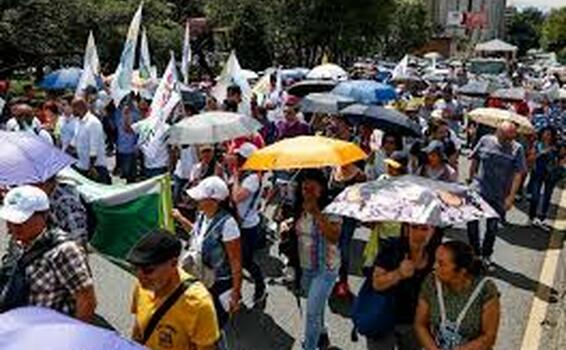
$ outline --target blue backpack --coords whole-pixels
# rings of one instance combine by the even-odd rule
[[[357,296],[354,300],[351,312],[351,317],[354,324],[354,329],[352,333],[353,340],[357,339],[357,333],[358,333],[370,338],[379,338],[392,332],[396,323],[395,312],[395,302],[394,295],[389,291],[381,292],[377,291],[373,288],[371,278],[366,278]]]

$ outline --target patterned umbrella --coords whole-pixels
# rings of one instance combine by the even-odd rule
[[[17,350],[32,349],[55,350],[144,350],[144,347],[121,337],[118,333],[84,323],[49,309],[34,307],[27,307],[13,310],[0,315],[0,348],[4,350]]]
[[[50,178],[66,167],[74,163],[76,160],[69,156],[57,148],[49,144],[37,135],[27,132],[12,132],[0,131],[0,176],[0,185],[15,186],[25,184],[38,183],[43,182]]]
[[[479,194],[462,185],[437,181],[413,175],[406,175],[400,177],[357,184],[347,188],[323,211],[327,213],[350,217],[365,222],[392,221],[425,224],[440,227],[444,227],[488,217],[498,217],[497,213],[481,198]]]

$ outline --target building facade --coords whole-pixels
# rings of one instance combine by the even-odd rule
[[[505,20],[506,0],[425,0],[427,5],[429,15],[431,20],[439,31],[438,34],[442,36],[459,37],[467,36],[480,41],[498,38],[503,38],[505,27]]]

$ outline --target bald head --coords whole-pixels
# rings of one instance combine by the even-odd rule
[[[85,99],[81,98],[75,98],[72,102],[71,106],[73,111],[73,114],[77,117],[82,118],[88,111],[88,104]]]
[[[509,121],[503,121],[499,126],[497,130],[498,137],[503,141],[508,142],[510,142],[516,139],[517,135],[517,126],[513,123]]]

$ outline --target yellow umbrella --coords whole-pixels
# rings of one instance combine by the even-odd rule
[[[481,124],[484,124],[491,127],[496,128],[504,121],[509,121],[518,125],[518,132],[524,134],[532,134],[535,130],[529,119],[521,115],[511,111],[497,108],[477,108],[468,113],[471,119]]]
[[[249,170],[282,170],[312,168],[318,168],[330,166],[340,166],[352,163],[366,158],[367,156],[362,149],[352,143],[320,136],[301,136],[284,140],[254,152],[244,165],[244,169]]]

